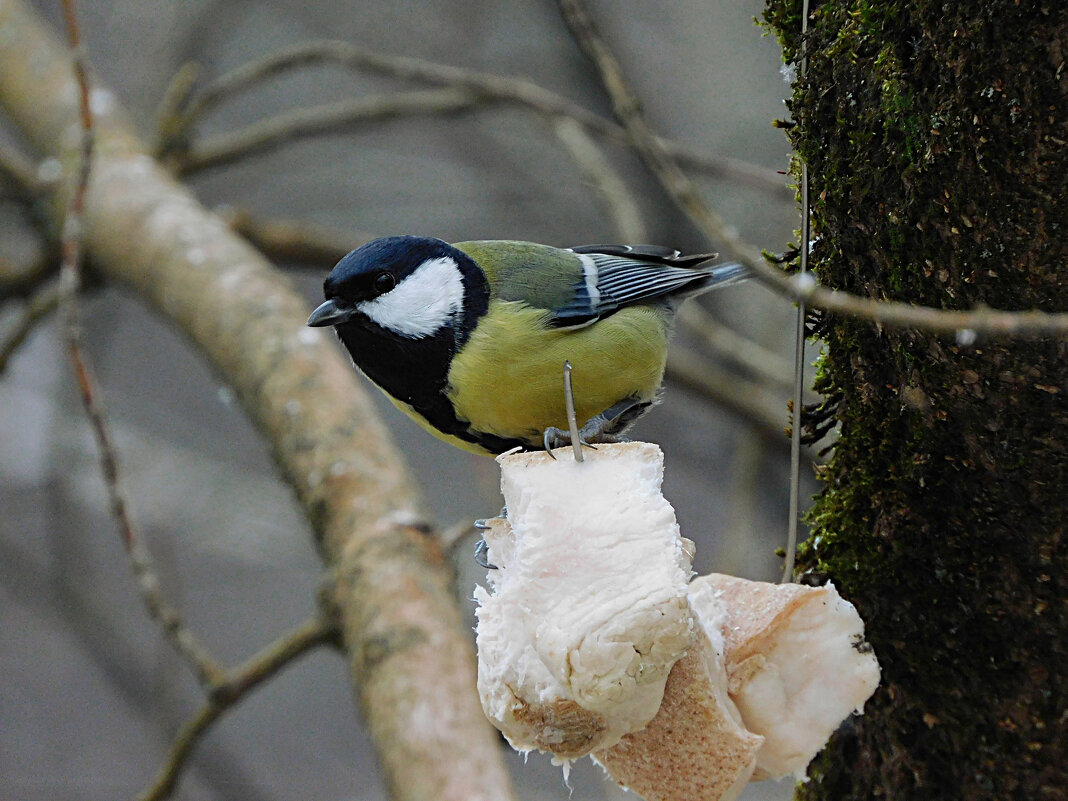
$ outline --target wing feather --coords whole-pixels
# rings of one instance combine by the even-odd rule
[[[576,284],[570,301],[553,310],[551,323],[558,327],[579,327],[587,325],[624,307],[660,298],[669,303],[679,302],[684,298],[745,277],[747,271],[741,264],[728,264],[705,267],[698,266],[714,258],[715,254],[700,254],[684,256],[677,250],[656,246],[598,246],[571,247],[572,252],[580,255],[586,267],[583,281]]]

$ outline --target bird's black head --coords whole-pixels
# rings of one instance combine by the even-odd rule
[[[314,311],[307,321],[310,326],[342,325],[349,322],[371,324],[401,337],[417,339],[433,336],[444,328],[469,318],[473,320],[485,312],[486,297],[485,276],[467,255],[440,239],[405,236],[379,238],[354,250],[341,259],[324,282],[325,302]]]

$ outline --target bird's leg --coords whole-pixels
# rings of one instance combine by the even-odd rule
[[[629,398],[615,404],[587,421],[579,430],[579,440],[582,445],[593,447],[592,443],[608,443],[626,441],[623,432],[653,403],[649,401],[641,401]],[[554,427],[549,427],[544,432],[543,443],[547,451],[571,443],[571,436],[568,431]]]
[[[474,558],[477,564],[481,567],[488,570],[494,570],[498,567],[488,560],[488,553],[489,547],[484,538],[480,538],[476,544],[474,554]]]
[[[489,562],[488,557],[488,553],[489,547],[484,538],[480,538],[475,546],[474,559],[479,566],[485,569],[497,569],[497,566]],[[473,524],[474,528],[481,530],[486,530],[492,527],[487,519],[476,519]],[[503,506],[497,518],[507,518],[507,507]]]

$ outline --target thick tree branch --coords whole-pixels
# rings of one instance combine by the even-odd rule
[[[508,799],[511,794],[493,733],[482,714],[475,691],[474,657],[448,590],[448,573],[437,541],[419,521],[416,496],[399,457],[355,375],[328,337],[303,325],[310,305],[294,292],[287,279],[208,211],[148,156],[116,109],[96,119],[97,150],[85,208],[85,243],[101,273],[127,284],[181,327],[235,391],[249,415],[269,441],[282,474],[292,484],[313,525],[323,557],[334,572],[342,638],[350,659],[353,680],[394,796],[399,799]],[[0,6],[0,101],[34,147],[71,164],[69,131],[79,123],[70,58],[48,30],[20,1],[5,0]]]

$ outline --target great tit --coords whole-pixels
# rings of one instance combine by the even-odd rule
[[[676,308],[686,298],[745,277],[747,269],[736,263],[702,267],[713,255],[682,256],[677,250],[651,246],[588,246],[565,249],[521,241],[491,240],[450,244],[434,238],[395,236],[371,241],[341,258],[324,282],[325,301],[308,317],[308,326],[333,326],[356,366],[402,410],[434,435],[470,452],[498,454],[519,446],[529,449],[568,442],[562,372],[565,359],[571,362],[575,406],[584,442],[614,441],[657,400],[665,368],[668,341]]]

